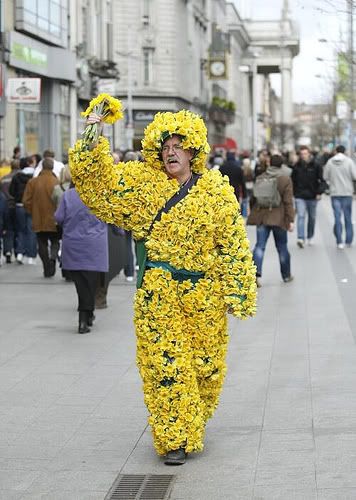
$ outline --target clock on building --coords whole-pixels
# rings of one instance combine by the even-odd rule
[[[209,63],[209,73],[211,78],[226,78],[226,64],[225,60],[221,59],[216,59],[214,60],[210,60]]]

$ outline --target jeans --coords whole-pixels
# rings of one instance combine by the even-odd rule
[[[15,208],[9,208],[5,214],[4,224],[4,228],[6,232],[3,238],[3,251],[4,255],[10,254],[14,251],[16,255],[18,252],[19,254],[16,241],[16,235],[15,231],[16,227],[16,212]]]
[[[334,214],[335,223],[334,224],[334,235],[335,235],[337,244],[342,243],[342,233],[343,229],[341,219],[343,213],[344,218],[346,238],[346,244],[351,244],[353,240],[352,212],[352,196],[331,196],[331,201]]]
[[[307,239],[311,239],[314,235],[316,216],[317,200],[313,199],[309,200],[298,198],[295,199],[297,218],[297,238],[301,240],[305,240],[305,222],[306,214],[308,214],[307,233]]]
[[[32,219],[31,215],[27,213],[24,207],[16,204],[16,221],[17,243],[17,253],[20,253],[29,257],[35,258],[37,254],[37,243],[36,234],[32,230]]]
[[[290,264],[290,255],[287,246],[287,231],[277,226],[272,226],[260,225],[256,227],[257,235],[257,241],[253,253],[253,259],[257,269],[257,275],[258,277],[262,276],[262,269],[263,259],[267,242],[271,231],[272,231],[276,247],[279,257],[281,275],[283,279],[290,277],[291,273]]]

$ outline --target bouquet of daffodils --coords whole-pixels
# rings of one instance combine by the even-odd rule
[[[87,109],[80,114],[85,117],[86,117],[93,113],[99,115],[104,123],[112,124],[116,121],[123,118],[123,110],[121,101],[109,95],[110,94],[101,93],[95,98],[91,100]],[[84,132],[82,133],[83,139],[83,145],[87,147],[93,143],[97,142],[99,134],[99,123],[86,125]]]

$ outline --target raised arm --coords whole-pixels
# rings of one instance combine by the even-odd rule
[[[159,210],[177,189],[177,184],[169,181],[165,173],[152,168],[148,168],[141,162],[136,161],[114,164],[108,140],[100,136],[97,144],[91,149],[83,150],[83,142],[79,140],[69,152],[70,169],[75,187],[82,200],[99,219],[134,232],[134,238],[139,239],[145,236],[154,218]]]

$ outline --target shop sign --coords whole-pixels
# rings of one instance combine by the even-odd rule
[[[157,111],[136,110],[135,110],[133,112],[133,117],[134,121],[147,122],[151,122],[154,118],[154,117],[157,112]]]
[[[41,85],[41,78],[9,78],[7,82],[6,94],[8,102],[15,103],[40,103]]]
[[[97,84],[97,89],[98,93],[107,93],[111,95],[116,95],[117,93],[117,83],[116,79],[103,78],[98,80],[96,86]]]
[[[11,48],[13,57],[18,60],[31,64],[35,66],[43,67],[47,67],[47,54],[36,49],[31,47],[26,46],[18,42],[13,42]]]

